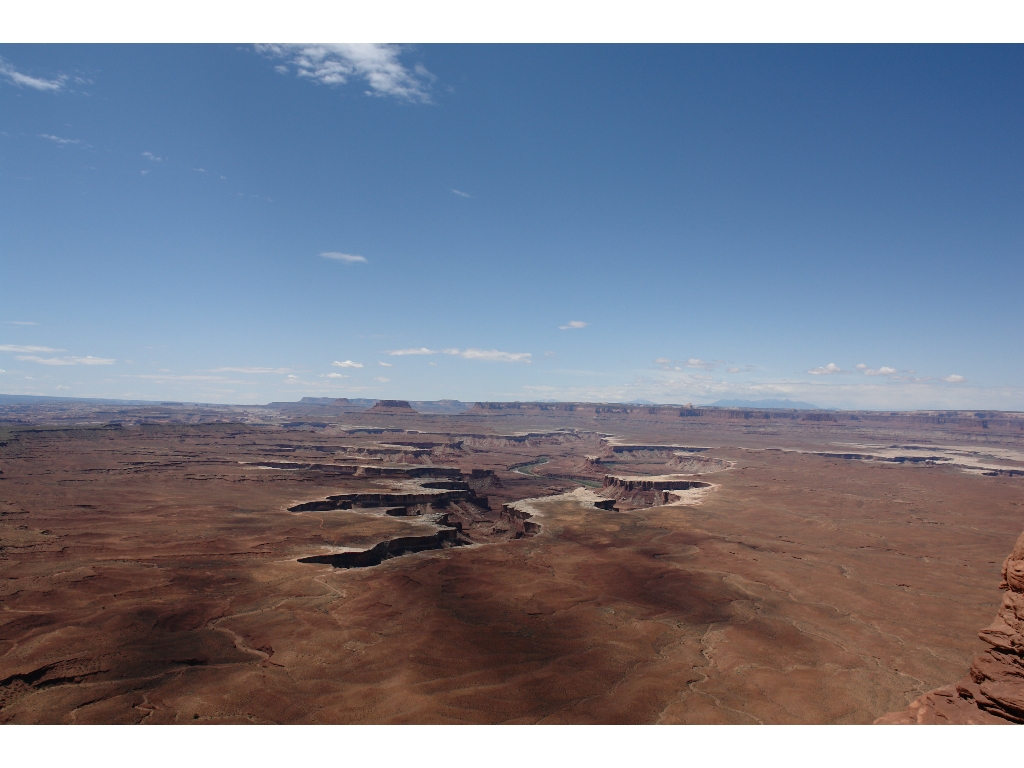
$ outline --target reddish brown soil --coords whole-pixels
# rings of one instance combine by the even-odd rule
[[[486,412],[449,415],[301,410],[122,409],[113,417],[82,408],[74,412],[21,407],[0,430],[0,719],[10,723],[233,722],[350,723],[867,723],[960,676],[984,645],[976,635],[1000,606],[1000,566],[1024,525],[1024,476],[968,474],[960,468],[825,457],[837,441],[1021,448],[1020,425],[988,415],[986,428],[969,423],[766,421],[698,416],[666,418],[649,410]],[[513,504],[516,500],[560,494],[586,485],[600,493],[605,474],[654,475],[701,471],[700,463],[661,449],[616,453],[604,434],[625,443],[698,447],[711,472],[694,476],[715,486],[698,505],[599,509],[579,496]],[[292,513],[290,507],[344,493],[401,493],[424,480],[415,473],[429,467],[458,468],[476,500],[438,506],[410,504],[410,516],[387,516],[383,506]],[[433,535],[446,508],[470,545],[405,554],[371,567],[347,569],[299,562],[300,558],[372,547],[388,539]],[[332,467],[358,465],[405,474],[349,475]]]

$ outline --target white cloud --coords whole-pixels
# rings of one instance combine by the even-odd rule
[[[61,366],[74,365],[74,362],[61,358],[44,358],[32,355],[18,355],[17,359],[21,361],[34,362],[40,364]]]
[[[37,326],[40,324],[36,322],[26,321],[5,321],[4,324],[14,325],[21,326]]]
[[[864,370],[868,368],[867,364],[861,363],[855,366],[856,369],[860,370]]]
[[[21,353],[28,353],[41,352],[46,353],[61,352],[66,350],[61,349],[51,348],[43,346],[23,345],[0,345],[0,352]]]
[[[576,320],[572,320],[565,325],[559,326],[559,330],[577,329],[581,329],[588,326],[590,324],[587,322]]]
[[[456,195],[466,198],[472,198],[469,194],[456,189],[452,189],[451,191]]]
[[[473,359],[506,362],[517,362],[532,363],[532,353],[514,353],[495,350],[483,350],[471,348],[466,350],[452,349],[445,349],[441,351],[445,354],[454,355],[462,357],[466,359]]]
[[[403,48],[397,45],[375,44],[289,44],[285,45],[256,45],[257,51],[274,58],[284,59],[287,63],[275,65],[276,72],[287,73],[293,66],[297,75],[327,85],[335,86],[347,84],[353,78],[365,80],[371,90],[367,94],[382,96],[390,96],[410,102],[429,103],[428,89],[435,77],[419,64],[410,71],[398,60]]]
[[[368,263],[368,260],[364,256],[343,253],[339,252],[323,252],[318,254],[323,258],[340,261],[346,263]]]
[[[687,368],[693,369],[714,370],[725,361],[707,361],[697,358],[690,358],[680,364],[675,364],[675,362],[666,358],[658,358],[653,361],[663,370],[670,371],[682,371]]]
[[[98,358],[91,356],[82,357],[70,356],[48,358],[44,358],[34,355],[18,355],[17,359],[22,361],[33,362],[45,365],[65,366],[72,365],[110,365],[116,362],[114,359]]]
[[[393,356],[420,355],[432,355],[437,354],[437,351],[422,347],[420,348],[413,348],[387,351],[386,354]]]
[[[91,356],[86,356],[84,357],[67,357],[66,359],[71,360],[74,364],[93,365],[108,365],[116,363],[116,359],[99,358]]]
[[[70,390],[70,387],[65,386],[61,385],[58,385],[54,388],[59,391],[66,391]]]
[[[885,366],[883,366],[878,369],[868,369],[864,370],[865,375],[872,376],[886,376],[896,374],[897,370],[893,368]]]
[[[381,361],[377,361],[379,365],[385,367],[393,367],[394,364],[389,363]]]
[[[230,382],[231,380],[221,376],[197,375],[180,375],[158,374],[139,374],[137,375],[132,375],[128,378],[135,378],[158,381],[166,381],[170,380],[179,381],[203,381]]]
[[[364,367],[362,363],[358,363],[350,360],[346,360],[341,362],[337,361],[332,362],[331,365],[336,367],[347,368],[362,368]]]
[[[72,144],[79,144],[81,140],[75,139],[67,139],[48,134],[40,134],[40,137],[50,140],[62,146]]]
[[[153,162],[162,162],[163,158],[156,156],[152,153],[147,151],[141,154],[148,159]]]
[[[19,87],[28,87],[36,90],[56,92],[62,90],[67,79],[66,75],[61,75],[56,79],[50,80],[30,76],[18,71],[6,60],[0,57],[0,74],[11,83]]]
[[[954,374],[942,378],[942,381],[950,383],[961,383],[966,382],[966,378],[960,375]]]
[[[0,369],[0,373],[5,373],[7,372],[3,369]]]
[[[376,377],[372,380],[377,381],[382,383],[386,383],[390,382],[390,379],[385,377]]]
[[[332,378],[336,379],[349,378],[347,375],[335,372],[324,374],[320,374],[320,377],[325,378]]]
[[[845,372],[841,368],[833,363],[830,363],[823,367],[819,367],[808,370],[807,373],[814,375],[827,375],[841,373]]]
[[[434,367],[438,367],[438,364],[432,361],[429,361],[428,363],[429,365]]]
[[[288,373],[290,369],[286,368],[249,367],[222,367],[215,369],[211,369],[215,372],[234,372],[256,374],[277,374]]]

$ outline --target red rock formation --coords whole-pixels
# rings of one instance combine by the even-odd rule
[[[1003,565],[1001,589],[1007,590],[993,623],[978,635],[992,647],[974,659],[968,675],[957,683],[927,693],[912,702],[906,710],[888,714],[876,720],[876,724],[993,724],[1024,723],[1024,533]]]

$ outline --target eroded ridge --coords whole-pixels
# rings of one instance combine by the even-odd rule
[[[874,722],[878,724],[973,724],[1024,723],[1024,532],[1003,564],[1000,588],[1006,590],[1001,606],[991,625],[980,631],[979,637],[992,647],[974,658],[968,675],[955,684],[935,689],[914,700],[905,711],[887,714]]]
[[[606,475],[601,494],[621,502],[629,507],[649,507],[675,504],[688,499],[685,492],[713,488],[712,483],[696,480],[691,477],[678,475],[634,476],[624,476]]]

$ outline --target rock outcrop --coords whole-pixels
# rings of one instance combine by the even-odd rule
[[[957,683],[928,692],[911,703],[905,711],[888,714],[876,720],[876,724],[993,724],[1024,723],[1024,533],[1003,565],[1001,589],[1006,590],[1001,606],[992,624],[979,633],[980,638],[992,646],[974,659],[968,675]]]
[[[380,400],[370,408],[368,412],[406,413],[415,414],[416,412],[411,406],[408,401],[400,400]]]

